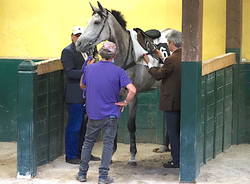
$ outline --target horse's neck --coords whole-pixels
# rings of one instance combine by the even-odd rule
[[[133,53],[131,53],[132,51],[131,47],[130,49],[132,43],[130,43],[130,37],[129,33],[125,30],[121,28],[122,29],[115,29],[114,32],[114,38],[113,36],[114,41],[117,45],[118,50],[117,53],[116,60],[118,65],[120,66],[124,66],[125,63],[130,64],[128,63],[128,59],[130,62],[132,57],[131,57]],[[132,62],[134,62],[133,60]]]
[[[122,28],[119,23],[113,20],[112,19],[109,23],[111,32],[111,36],[110,41],[112,41],[116,43],[117,47],[117,54],[115,58],[115,63],[119,66],[124,66],[124,64],[129,64],[132,62],[134,62],[134,56],[133,58],[134,52],[133,54],[132,44],[129,32]]]

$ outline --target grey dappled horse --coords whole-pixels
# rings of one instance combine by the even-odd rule
[[[108,40],[116,43],[118,49],[117,54],[115,58],[115,64],[125,69],[133,83],[136,87],[138,92],[142,92],[150,90],[159,86],[149,73],[145,66],[143,64],[142,55],[148,53],[142,47],[137,40],[137,32],[130,30],[131,31],[126,30],[126,22],[123,17],[120,13],[114,10],[110,11],[102,7],[102,5],[98,2],[98,8],[94,7],[90,4],[93,11],[92,17],[83,34],[81,35],[76,43],[77,50],[83,52],[84,52],[92,48],[96,45],[103,41]],[[136,109],[137,99],[135,96],[134,100],[129,103],[129,111],[128,124],[127,124],[130,135],[130,149],[131,157],[128,163],[132,165],[136,165],[136,161],[135,156],[137,152],[136,143],[136,135],[135,137],[136,127],[135,121],[136,119]],[[167,29],[167,31],[163,31],[161,37],[155,40],[156,42],[160,43],[166,43],[165,36],[170,29]],[[154,66],[159,66],[159,62],[155,59],[150,56],[150,62],[154,64]],[[160,48],[165,56],[168,56],[166,52]]]

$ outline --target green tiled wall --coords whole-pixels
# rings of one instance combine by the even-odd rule
[[[223,126],[224,131],[223,150],[224,150],[230,147],[233,143],[232,139],[233,129],[233,84],[234,86],[233,79],[233,67],[228,67],[230,68],[226,68],[224,72],[225,72],[225,80],[224,99],[224,128]]]
[[[0,94],[1,98],[0,99],[0,141],[16,141],[17,139],[17,78],[18,80],[17,75],[18,65],[23,61],[25,61],[25,59],[0,59],[0,87],[1,85]],[[37,60],[32,60],[35,61],[39,61]]]
[[[200,160],[201,164],[205,163],[213,158],[231,145],[232,133],[232,110],[233,76],[233,71],[232,66],[225,68],[204,76],[202,78],[201,103],[201,108],[200,137],[203,141],[203,151],[199,153],[201,159]]]
[[[199,132],[204,129],[204,128],[200,122],[201,122],[201,114],[202,109],[200,108],[200,104],[202,100],[201,91],[202,82],[201,77],[201,62],[193,62],[189,61],[187,62],[182,62],[181,66],[182,71],[181,86],[181,113],[180,132],[181,130],[180,137],[180,181],[184,183],[193,183],[195,182],[200,170],[200,164],[199,159],[201,159],[202,151],[203,151],[202,147],[203,143],[201,137],[204,137],[204,132]]]
[[[243,143],[250,143],[250,63],[244,63],[239,65],[239,111],[239,115],[238,134],[238,144]]]
[[[31,62],[24,62],[20,64],[20,67],[18,75],[19,80],[18,85],[18,141],[17,158],[18,162],[17,166],[18,174],[31,177],[36,175],[36,167],[39,165],[45,164],[63,154],[63,149],[64,115],[64,106],[63,95],[64,91],[63,84],[63,71],[57,71],[41,75],[37,75],[35,71],[37,67]]]
[[[163,144],[164,132],[163,115],[162,111],[160,111],[158,106],[159,102],[159,89],[154,90],[138,94],[136,120],[136,125],[137,129],[136,134],[136,142],[147,143],[154,143]],[[118,141],[120,142],[129,143],[129,133],[127,127],[128,113],[128,109],[127,109],[122,113],[121,118],[118,123],[119,128],[118,131]]]

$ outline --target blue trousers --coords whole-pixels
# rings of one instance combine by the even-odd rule
[[[83,104],[67,104],[68,114],[68,120],[65,132],[65,151],[66,157],[67,159],[80,158],[80,150],[79,148],[81,144],[80,141],[81,127],[82,127],[84,123],[85,105]]]
[[[111,160],[113,152],[114,139],[115,139],[117,131],[117,119],[115,118],[105,118],[107,119],[97,120],[88,120],[86,133],[85,136],[84,144],[82,148],[81,159],[78,176],[79,175],[87,175],[87,172],[89,168],[89,164],[88,164],[90,160],[92,149],[100,131],[102,130],[103,132],[103,147],[101,163],[99,169],[99,178],[104,179],[106,179],[108,175],[109,167]]]
[[[175,164],[179,164],[180,156],[180,112],[174,112],[166,111],[164,112],[165,116],[165,121],[167,128],[167,134],[168,134],[171,147],[171,154],[173,161]]]

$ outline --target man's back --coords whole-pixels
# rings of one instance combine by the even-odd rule
[[[109,61],[100,61],[100,62],[87,66],[85,71],[84,78],[84,83],[86,86],[86,96],[87,102],[86,100],[87,111],[89,118],[94,120],[101,119],[105,118],[112,115],[118,118],[120,115],[120,107],[114,104],[119,101],[119,93],[121,88],[125,86],[132,82],[128,78],[124,70]]]

